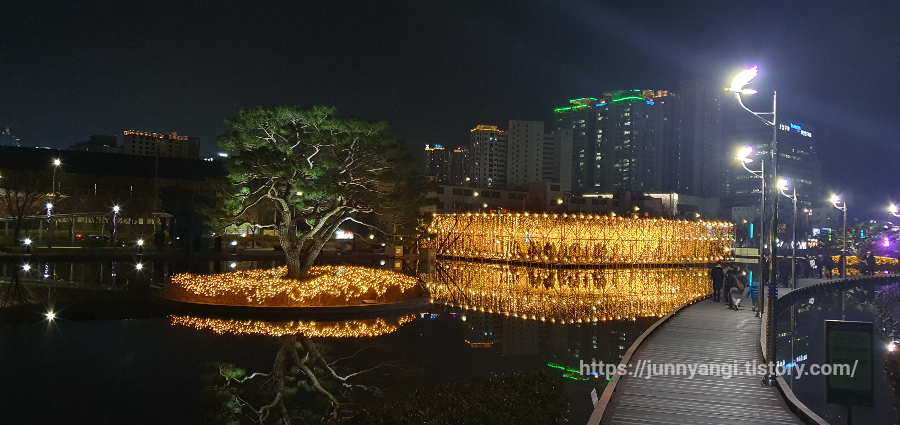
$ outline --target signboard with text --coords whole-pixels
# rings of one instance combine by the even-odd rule
[[[869,322],[862,322],[831,320],[825,320],[825,363],[824,367],[829,365],[832,373],[826,374],[826,403],[859,406],[872,406],[874,393],[873,386],[874,367],[873,358],[874,351],[873,342],[873,324]]]

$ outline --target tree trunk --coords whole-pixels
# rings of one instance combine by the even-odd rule
[[[306,279],[309,271],[330,237],[345,220],[344,214],[334,217],[334,221],[327,225],[320,227],[318,231],[309,233],[310,242],[303,247],[299,247],[296,235],[296,232],[281,230],[279,238],[285,251],[287,268],[287,273],[284,278],[293,279]],[[287,246],[297,247],[296,251],[288,249]]]
[[[22,243],[20,236],[21,236],[21,230],[23,225],[22,220],[23,222],[23,217],[17,217],[14,221],[13,246],[21,245]]]
[[[297,280],[305,278],[308,271],[308,267],[305,271],[303,265],[304,262],[301,258],[301,251],[291,251],[285,250],[285,257],[287,269],[287,273],[283,278]]]

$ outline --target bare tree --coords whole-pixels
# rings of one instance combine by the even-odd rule
[[[48,199],[51,182],[41,173],[13,170],[3,172],[0,182],[0,214],[12,220],[14,230],[13,234],[14,244],[18,245],[22,243],[21,234],[25,218],[29,216],[34,216],[42,212],[43,205]]]

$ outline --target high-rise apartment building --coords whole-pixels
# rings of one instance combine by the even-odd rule
[[[469,149],[471,173],[471,179],[477,187],[488,187],[505,188],[507,175],[507,141],[505,132],[500,130],[497,126],[479,125],[470,130],[470,144]]]
[[[425,146],[426,163],[424,175],[434,177],[437,182],[441,184],[447,184],[449,179],[449,160],[447,151],[441,144],[435,144],[434,146],[428,145]]]
[[[569,106],[554,109],[557,130],[566,130],[571,132],[572,143],[571,166],[571,192],[578,194],[595,191],[595,178],[599,163],[597,151],[599,133],[597,128],[598,110],[607,105],[608,100],[598,100],[592,97],[569,99]]]
[[[720,196],[722,184],[722,131],[720,98],[721,88],[706,80],[687,80],[680,84],[675,115],[677,122],[673,127],[677,127],[677,132],[671,139],[668,133],[664,136],[668,145],[670,140],[677,143],[677,170],[674,191],[686,195],[711,198]],[[667,114],[665,126],[669,128],[671,119]],[[673,161],[668,156],[666,162]]]
[[[195,137],[180,136],[176,133],[162,134],[143,132],[131,130],[124,131],[124,141],[122,152],[128,154],[195,159],[199,159],[199,138]]]
[[[458,147],[449,151],[449,165],[449,185],[466,185],[471,181],[470,172],[470,167],[469,148],[466,146],[458,146]]]
[[[507,148],[507,163],[506,167],[507,173],[506,181],[508,186],[512,188],[523,185],[543,181],[544,141],[544,122],[511,120],[506,132]]]
[[[606,95],[607,104],[597,107],[597,165],[594,191],[608,193],[620,190],[644,192],[661,190],[662,185],[663,117],[659,109],[655,107],[654,92],[649,90],[616,91]]]
[[[761,182],[757,177],[744,170],[740,162],[735,159],[736,153],[742,146],[753,146],[753,151],[748,168],[759,171],[761,162],[765,161],[766,178],[771,180],[771,153],[772,129],[746,113],[735,119],[733,131],[729,132],[731,136],[726,143],[732,148],[722,155],[725,169],[722,187],[723,205],[727,207],[757,207],[760,203]],[[798,208],[802,209],[818,205],[826,200],[820,189],[821,175],[821,165],[814,148],[815,129],[793,121],[789,118],[779,123],[778,136],[778,146],[779,160],[777,172],[780,179],[788,179],[790,189],[797,188]],[[790,208],[790,201],[779,202],[786,211]],[[772,214],[770,209],[766,214]],[[771,197],[766,201],[771,202]]]
[[[708,81],[693,80],[681,83],[683,95],[663,90],[624,90],[606,94],[600,98],[587,97],[569,100],[569,106],[555,109],[556,128],[572,130],[572,191],[577,194],[602,192],[609,193],[620,189],[635,191],[666,191],[701,197],[718,197],[721,186],[721,115],[718,92]]]
[[[569,129],[561,129],[549,134],[544,135],[542,166],[542,178],[540,181],[546,183],[560,183],[562,192],[571,192],[572,190],[572,155],[573,150],[572,143],[572,135],[573,131]]]

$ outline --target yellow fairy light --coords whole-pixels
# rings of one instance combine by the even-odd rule
[[[686,261],[708,263],[724,257],[732,242],[731,235],[732,225],[725,223],[696,222],[681,220],[612,217],[602,216],[602,220],[585,222],[582,216],[543,214],[472,216],[436,215],[431,225],[437,237],[425,242],[423,247],[436,249],[439,253],[451,252],[460,257],[484,259],[500,259],[519,258],[550,263],[581,264],[641,263],[646,264],[668,264]]]
[[[709,291],[710,283],[705,268],[675,269],[671,268],[597,269],[559,269],[493,264],[476,265],[469,263],[451,261],[437,272],[423,274],[422,279],[429,286],[433,302],[450,305],[463,302],[480,311],[494,311],[507,316],[536,318],[553,323],[575,323],[590,321],[599,316],[599,320],[628,319],[636,317],[657,317],[661,312],[667,313]]]
[[[393,302],[412,299],[417,282],[416,278],[391,271],[354,266],[318,266],[311,268],[308,280],[300,281],[282,278],[287,272],[286,266],[273,269],[240,271],[209,275],[199,275],[186,273],[173,276],[163,292],[165,298],[179,301],[216,304],[262,306],[284,306],[288,307],[358,305],[368,300],[380,303]]]
[[[329,322],[317,322],[313,321],[305,322],[267,322],[251,320],[245,321],[170,315],[169,320],[171,325],[184,326],[202,330],[210,330],[218,334],[253,335],[260,335],[277,336],[302,334],[309,337],[335,337],[339,338],[372,337],[388,334],[393,332],[414,319],[416,315],[411,315],[390,319],[379,318],[375,319]]]

